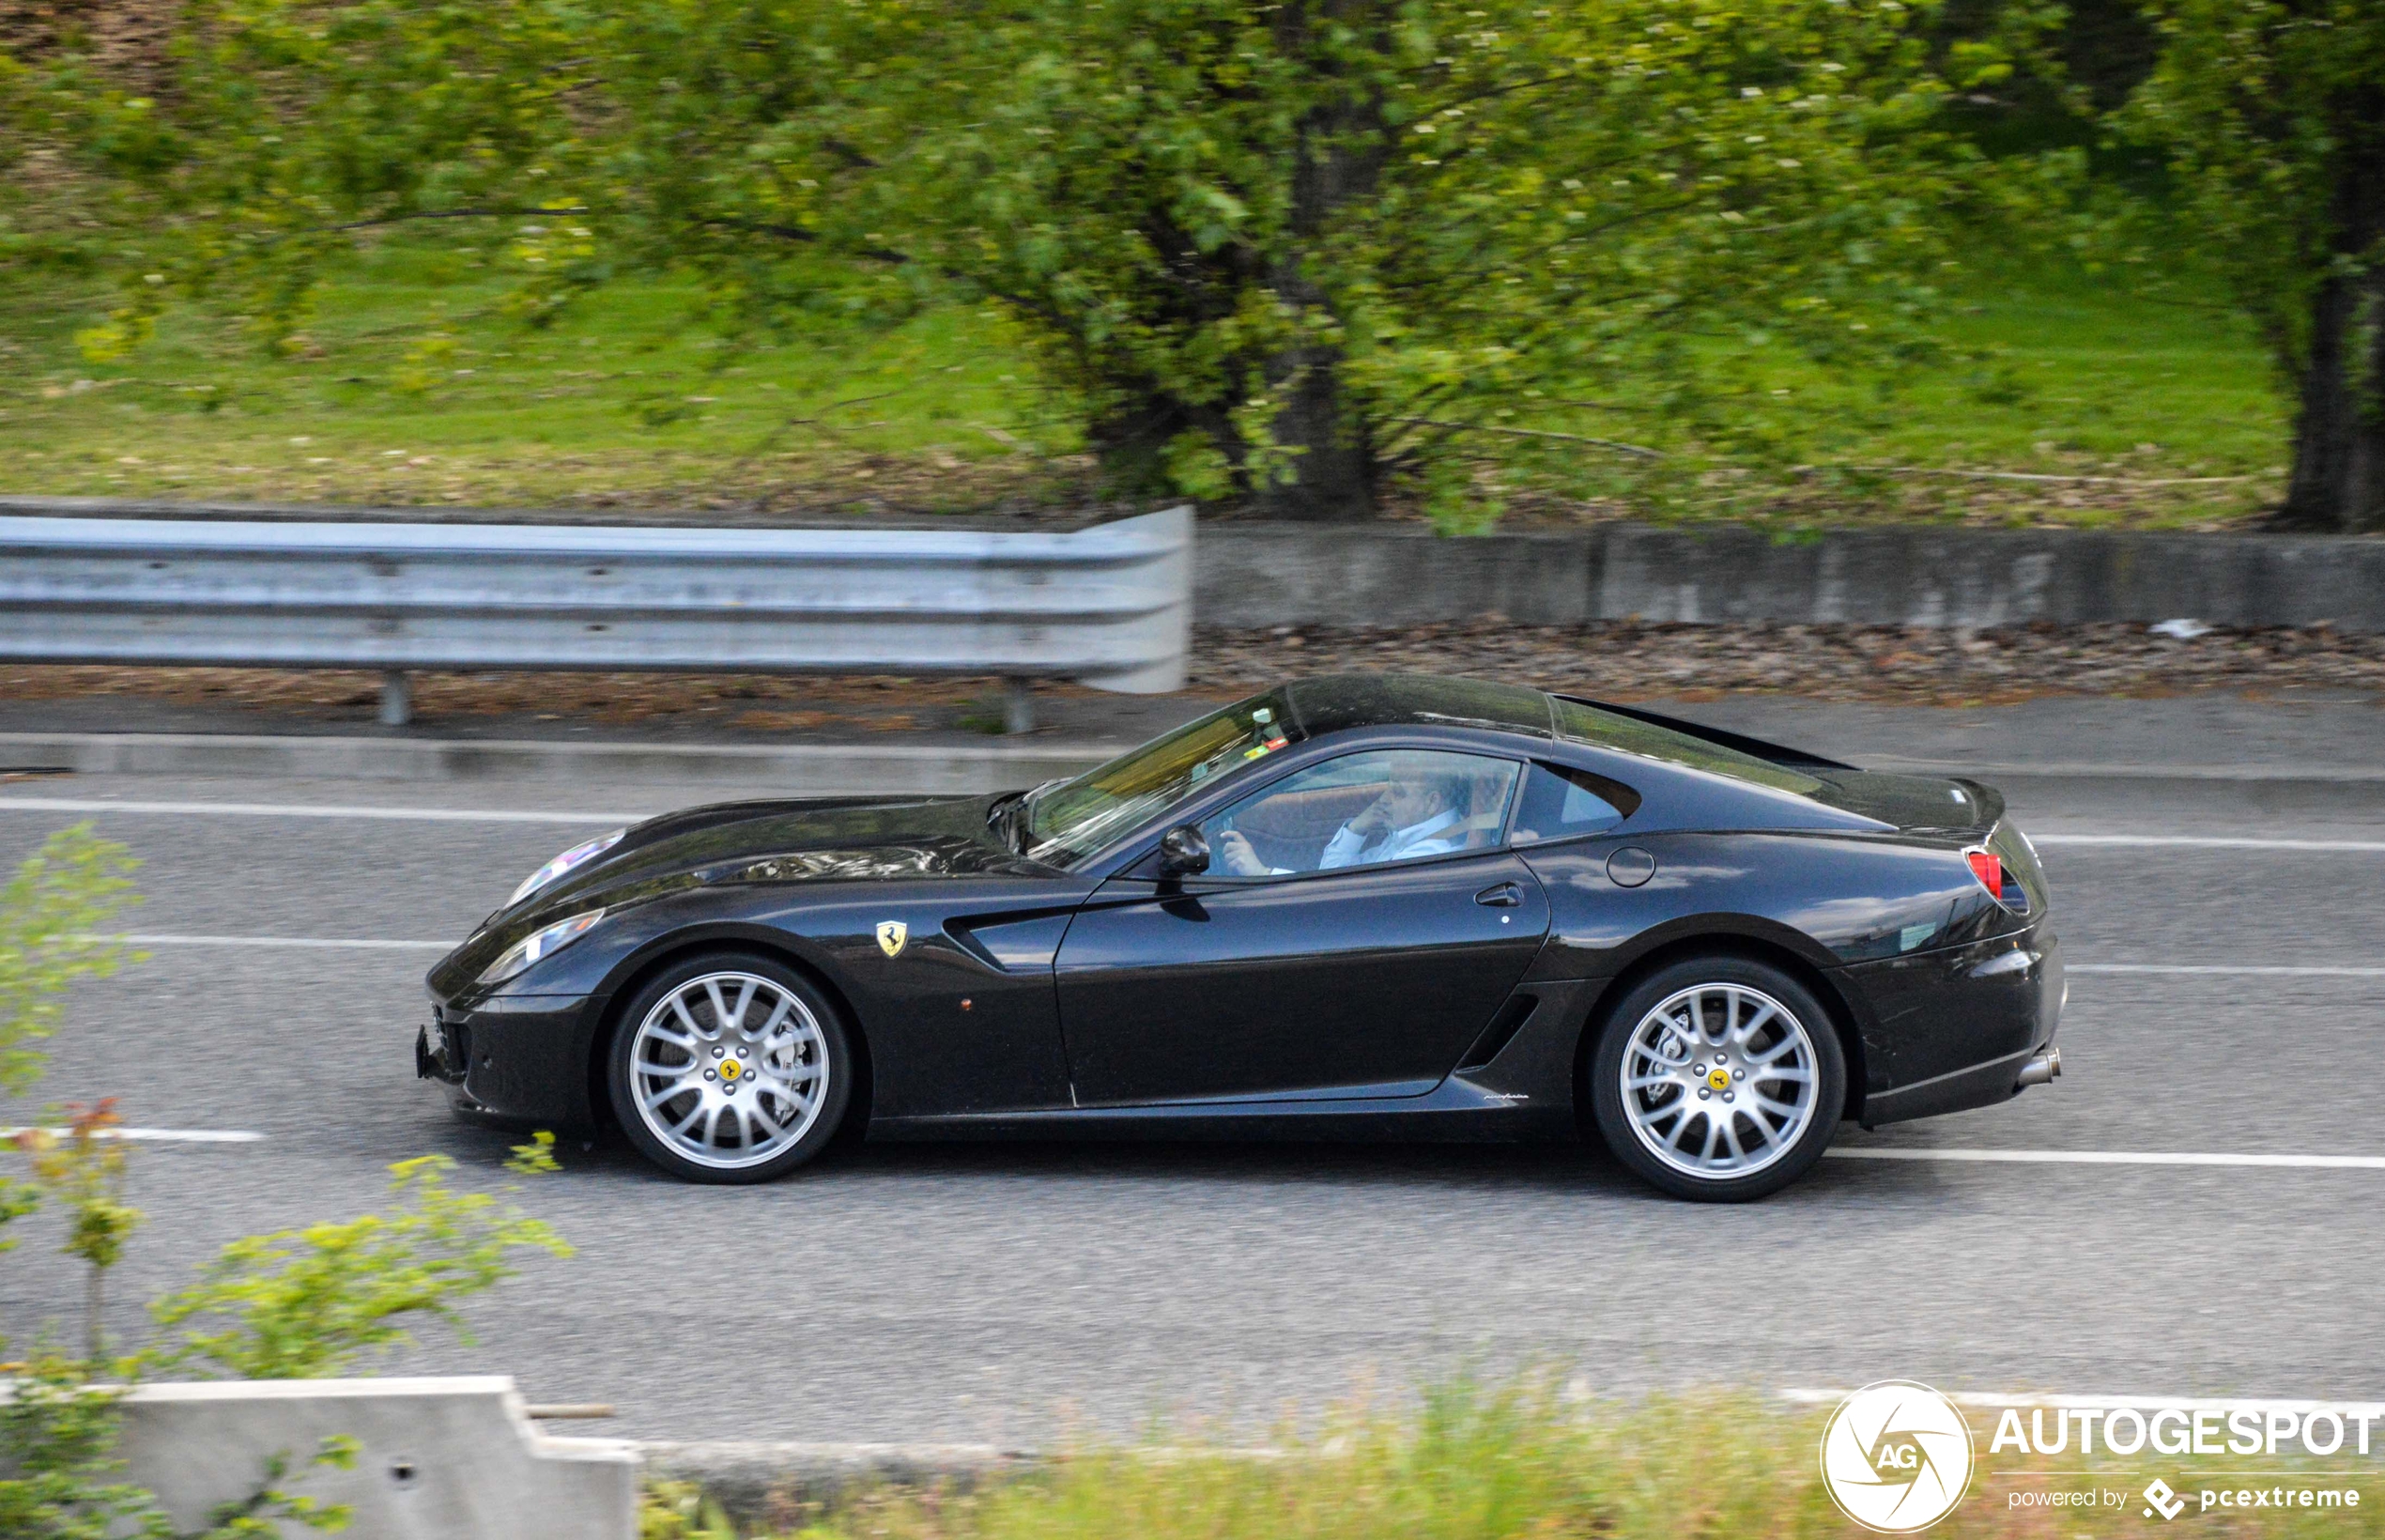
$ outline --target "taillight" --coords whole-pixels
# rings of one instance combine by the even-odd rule
[[[2001,859],[1995,853],[1983,848],[1974,848],[1965,852],[1966,859],[1976,878],[1991,896],[2001,902],[2003,898],[2005,879]]]

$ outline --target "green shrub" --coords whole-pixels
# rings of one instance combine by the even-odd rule
[[[514,1275],[510,1254],[527,1248],[568,1257],[573,1251],[552,1229],[485,1194],[455,1192],[445,1183],[453,1161],[430,1155],[391,1166],[398,1210],[391,1216],[370,1215],[235,1240],[223,1249],[200,1284],[154,1302],[150,1313],[166,1329],[184,1328],[180,1341],[147,1355],[152,1366],[179,1368],[200,1363],[233,1377],[262,1378],[324,1378],[343,1374],[363,1359],[410,1339],[408,1324],[426,1318],[445,1323],[469,1344],[472,1339],[455,1303]],[[552,1134],[541,1133],[534,1144],[518,1148],[513,1169],[523,1172],[553,1170]]]

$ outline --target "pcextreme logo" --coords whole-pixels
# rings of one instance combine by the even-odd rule
[[[2152,1517],[2158,1514],[2162,1520],[2175,1519],[2187,1506],[2186,1501],[2178,1496],[2164,1481],[2157,1478],[2146,1489],[2144,1495],[2148,1506],[2143,1510],[2144,1517]]]
[[[1820,1453],[1822,1474],[1832,1501],[1853,1522],[1879,1533],[1900,1534],[1921,1531],[1946,1517],[1962,1501],[1971,1481],[1975,1457],[1971,1428],[1961,1411],[1945,1396],[1929,1386],[1911,1381],[1884,1380],[1860,1388],[1839,1403],[1824,1429]]]

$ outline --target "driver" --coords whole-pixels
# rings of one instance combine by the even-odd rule
[[[1456,827],[1464,819],[1469,792],[1463,775],[1446,771],[1395,768],[1383,792],[1365,808],[1346,822],[1325,845],[1316,867],[1327,870],[1418,857],[1455,851],[1463,846],[1463,834]],[[1218,855],[1225,872],[1237,875],[1282,874],[1287,870],[1267,867],[1239,830],[1226,830],[1218,839]]]

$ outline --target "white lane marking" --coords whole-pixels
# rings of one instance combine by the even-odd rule
[[[261,1132],[239,1131],[130,1128],[105,1130],[98,1134],[98,1138],[153,1143],[244,1144],[262,1142],[269,1136]],[[0,1128],[0,1138],[10,1139],[36,1130],[21,1128]],[[58,1126],[38,1130],[63,1138],[70,1132]]]
[[[2146,847],[2351,853],[2385,853],[2385,840],[2267,839],[2262,838],[2127,835],[2031,834],[2032,842],[2039,846],[2100,847],[2129,848]]]
[[[2385,966],[2225,965],[2126,963],[2085,963],[2066,965],[2066,974],[2313,977],[2340,977],[2367,978],[2385,977]]]
[[[1993,1163],[2051,1163],[2177,1166],[2257,1167],[2385,1170],[2385,1156],[1977,1148],[1927,1148],[1875,1147],[1837,1147],[1824,1151],[1830,1157],[1870,1160]]]
[[[297,948],[406,950],[429,949],[453,950],[454,942],[378,939],[132,933],[118,935],[97,935],[82,938],[140,946],[193,947],[235,947]]]
[[[2140,1394],[1971,1393],[1941,1393],[1959,1405],[1993,1409],[2039,1408],[2073,1409],[2125,1409],[2147,1411],[2178,1406],[2223,1411],[2273,1409],[2306,1414],[2312,1411],[2331,1411],[2348,1417],[2385,1417],[2385,1402],[2358,1402]],[[1835,1404],[1854,1393],[1851,1390],[1788,1386],[1776,1391],[1776,1396],[1797,1404]]]
[[[106,812],[179,816],[207,815],[468,823],[579,824],[636,824],[653,814],[549,810],[483,810],[332,805],[138,801],[66,798],[0,797],[0,811]]]

